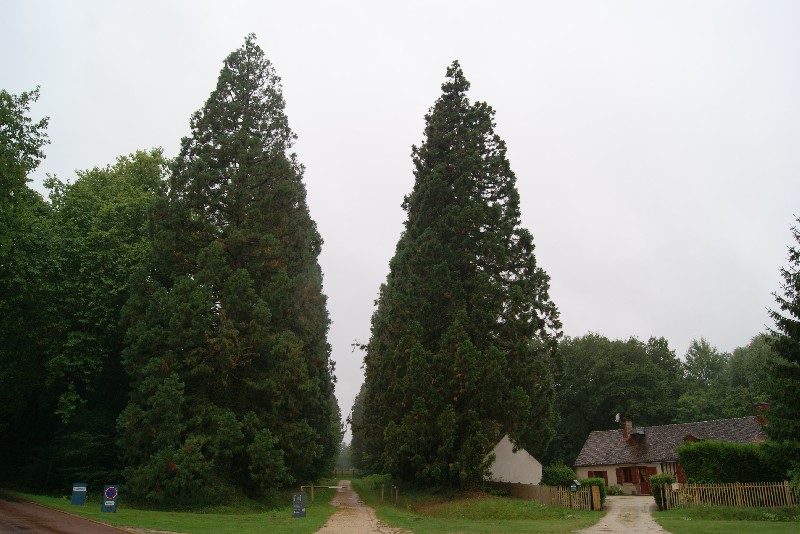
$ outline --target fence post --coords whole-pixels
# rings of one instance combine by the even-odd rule
[[[383,505],[384,501],[384,497],[385,485],[382,484],[381,487],[381,502]]]
[[[592,497],[592,504],[591,509],[595,511],[599,511],[602,509],[602,505],[600,497],[600,487],[592,485],[591,487]]]

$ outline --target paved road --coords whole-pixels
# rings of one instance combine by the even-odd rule
[[[106,525],[15,498],[11,496],[0,494],[0,533],[50,534],[118,534],[129,531]]]

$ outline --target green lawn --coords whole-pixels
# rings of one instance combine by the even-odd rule
[[[769,508],[748,508],[697,506],[652,513],[654,518],[665,530],[675,534],[725,534],[733,532],[744,533],[773,534],[793,533],[800,532],[800,509],[784,508],[773,509]]]
[[[281,534],[310,534],[319,529],[336,509],[328,503],[335,490],[317,489],[315,493],[315,504],[307,507],[307,518],[292,518],[291,495],[286,496],[287,505],[273,510],[265,511],[255,511],[240,507],[236,509],[205,509],[192,512],[170,512],[138,509],[126,504],[123,497],[119,502],[117,513],[101,513],[99,502],[89,503],[84,506],[72,506],[68,498],[59,498],[17,493],[15,495],[44,505],[115,526],[153,529],[191,534],[262,534],[266,532]]]
[[[390,503],[387,489],[384,503],[380,503],[380,489],[363,480],[354,480],[353,485],[367,504],[375,508],[380,519],[386,524],[421,534],[476,534],[569,533],[589,526],[600,520],[604,513],[578,511],[541,505],[534,502],[486,495],[458,496],[439,493],[401,490],[398,507]],[[93,502],[81,507],[71,505],[68,499],[16,493],[21,497],[61,510],[116,526],[154,529],[191,534],[251,534],[267,532],[278,534],[310,534],[319,529],[336,509],[328,504],[335,491],[318,489],[315,493],[315,504],[308,507],[307,518],[291,519],[291,493],[284,494],[286,505],[269,511],[255,503],[202,509],[191,512],[170,512],[139,509],[125,503],[124,496],[120,501],[117,513],[101,513],[99,502]],[[730,532],[768,534],[800,533],[800,509],[739,508],[698,506],[654,513],[655,520],[665,529],[673,534],[726,534]]]
[[[433,494],[426,492],[408,492],[401,489],[398,506],[389,503],[388,488],[385,493],[386,502],[380,503],[380,489],[363,480],[354,480],[352,484],[366,504],[376,509],[378,517],[389,526],[405,529],[418,534],[431,534],[448,533],[473,534],[509,533],[513,534],[532,533],[568,533],[594,524],[603,517],[604,513],[571,510],[543,505],[530,501],[483,495],[460,497]]]

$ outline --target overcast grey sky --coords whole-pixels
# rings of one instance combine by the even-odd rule
[[[400,204],[413,185],[411,145],[423,141],[424,116],[439,94],[448,63],[457,58],[472,86],[470,98],[488,102],[496,111],[497,131],[506,142],[520,192],[523,225],[533,233],[538,261],[551,277],[551,296],[559,307],[566,335],[596,332],[612,338],[664,336],[680,357],[694,338],[704,337],[721,350],[731,351],[764,330],[790,242],[789,229],[800,207],[800,1],[559,1],[533,2],[403,1],[80,1],[0,0],[0,86],[14,94],[41,85],[41,97],[31,114],[50,117],[48,155],[35,175],[38,190],[46,172],[73,181],[75,171],[106,165],[138,149],[161,147],[172,158],[189,129],[189,119],[213,90],[224,58],[252,31],[282,79],[290,125],[299,137],[295,150],[304,166],[310,209],[325,242],[320,260],[332,323],[330,336],[338,377],[337,394],[345,416],[362,381],[362,354],[350,350],[354,341],[367,342],[373,302],[384,279],[405,217]]]

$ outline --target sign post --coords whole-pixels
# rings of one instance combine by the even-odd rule
[[[299,518],[306,517],[306,494],[303,492],[299,493],[293,493],[292,516],[294,518]]]
[[[117,509],[117,503],[119,495],[119,485],[106,485],[104,488],[104,492],[102,498],[101,512],[109,512],[116,513]]]
[[[73,483],[72,490],[72,497],[71,504],[83,506],[86,500],[87,484],[85,483]]]

